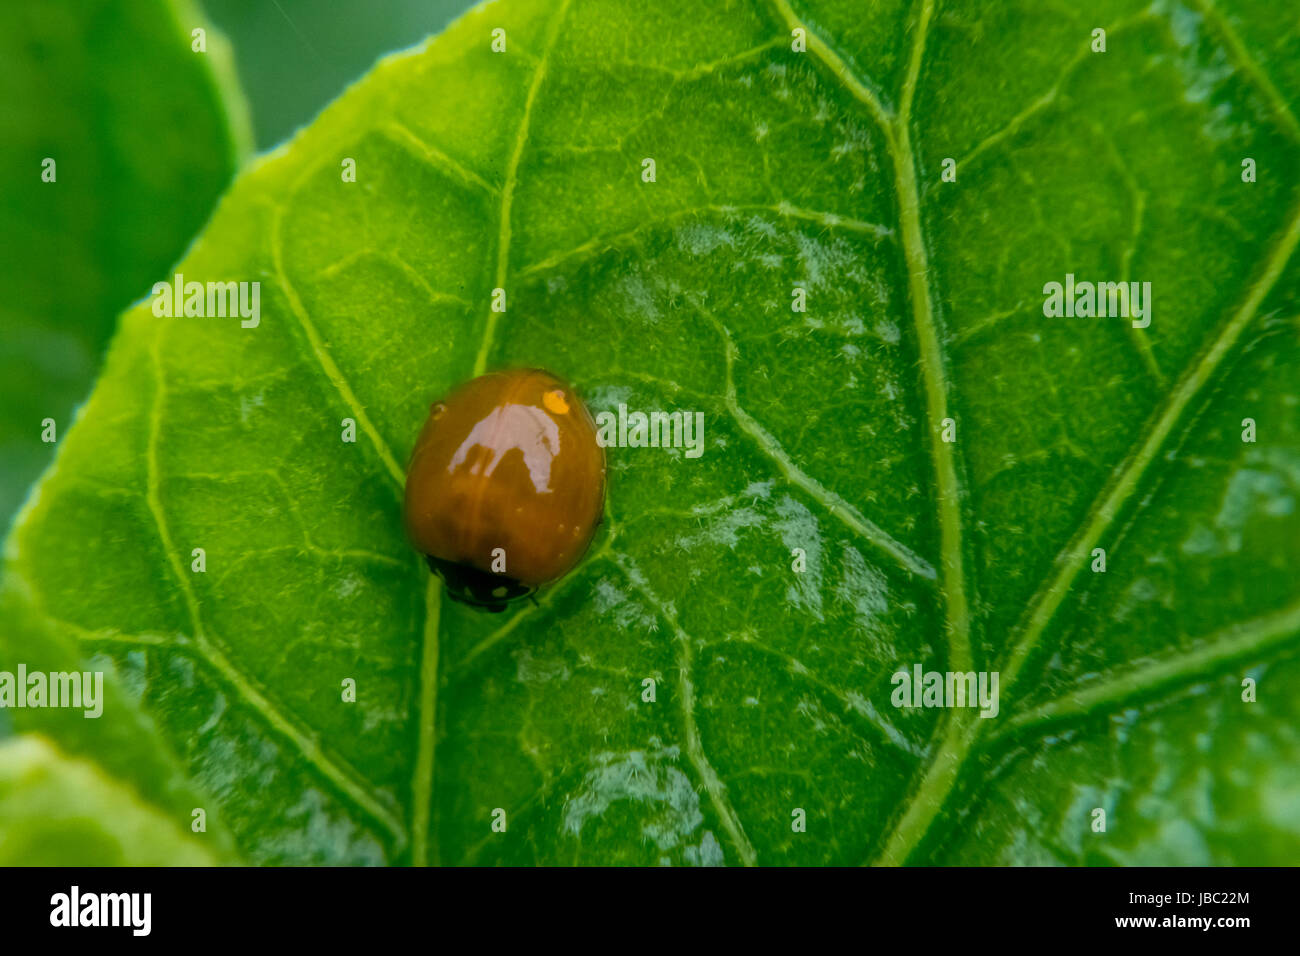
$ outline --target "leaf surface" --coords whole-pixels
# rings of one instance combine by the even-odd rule
[[[157,741],[153,781],[119,768],[148,797],[174,765],[220,808],[221,825],[247,860],[280,863],[1263,863],[1293,860],[1300,845],[1296,563],[1300,561],[1296,189],[1300,40],[1266,3],[1100,3],[1084,11],[1029,3],[794,3],[626,5],[518,1],[479,8],[422,49],[384,61],[287,147],[242,175],[182,267],[189,279],[262,281],[261,324],[128,312],[92,400],[9,546],[7,600],[54,643],[111,661],[128,705]],[[610,448],[609,517],[584,564],[532,606],[496,618],[445,601],[400,532],[402,468],[430,402],[477,371],[514,365],[544,366],[574,382],[592,408],[703,412],[705,449]],[[1043,315],[1043,286],[1070,273],[1088,281],[1151,281],[1152,324]],[[1000,713],[892,706],[892,673],[912,669],[999,672]],[[110,722],[67,731],[86,750]],[[1257,160],[1258,182],[1241,181],[1242,157]],[[1105,54],[1088,49],[1097,26],[1108,29]],[[491,312],[492,289],[506,289],[508,312]],[[1242,442],[1242,419],[1256,420],[1258,441]]]

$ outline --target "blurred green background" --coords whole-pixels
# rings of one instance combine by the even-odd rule
[[[42,441],[43,421],[54,419],[57,440],[63,439],[81,402],[89,394],[119,313],[144,295],[180,259],[243,162],[290,137],[386,53],[419,43],[473,5],[465,0],[205,0],[9,0],[0,1],[0,532],[7,529],[30,487],[49,463],[58,444]],[[209,31],[206,56],[191,49],[192,30],[200,25]],[[46,159],[55,159],[55,181],[43,179]]]
[[[463,0],[203,0],[210,19],[226,33],[234,47],[239,77],[250,105],[257,149],[269,149],[304,125],[355,80],[365,74],[376,58],[387,52],[410,46],[439,31],[473,3]]]

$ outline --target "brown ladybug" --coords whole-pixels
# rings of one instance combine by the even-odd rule
[[[406,475],[404,516],[407,533],[456,600],[493,611],[503,611],[510,600],[527,595],[571,570],[585,553],[600,522],[604,505],[605,459],[590,412],[567,384],[542,369],[519,369],[486,374],[464,384],[433,405],[415,445]]]

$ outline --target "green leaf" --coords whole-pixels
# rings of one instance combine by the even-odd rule
[[[127,313],[95,393],[8,547],[9,600],[58,640],[112,662],[124,695],[196,787],[210,795],[244,858],[255,862],[628,863],[1284,862],[1300,851],[1297,634],[1300,466],[1296,152],[1300,40],[1269,4],[901,3],[601,4],[506,1],[474,11],[425,48],[384,61],[287,147],[242,175],[181,269],[189,279],[261,281],[261,323]],[[702,411],[705,449],[610,448],[609,517],[583,565],[530,606],[497,618],[446,601],[401,536],[402,467],[431,401],[476,371],[512,365],[542,365],[572,380],[592,407]],[[912,669],[999,672],[999,713],[892,706],[892,674]],[[1152,282],[1152,322],[1044,316],[1044,283],[1081,280]],[[82,753],[113,727],[109,714],[70,729]],[[123,764],[117,772],[151,799],[157,786]],[[1107,28],[1107,52],[1090,52],[1093,28]],[[507,289],[507,313],[489,309],[496,287]],[[1242,182],[1242,158],[1257,161],[1258,181]],[[807,290],[808,312],[792,312],[793,289]]]
[[[60,440],[71,425],[74,409],[89,391],[118,314],[178,259],[234,174],[246,138],[243,108],[223,41],[185,0],[115,3],[108,0],[51,0],[39,3],[6,3],[0,12],[0,137],[6,145],[0,160],[0,399],[0,511],[6,526],[27,488],[51,459],[51,446],[42,440],[44,419],[53,419]],[[191,52],[191,29],[209,28],[207,54]],[[53,159],[54,182],[44,181],[46,159]]]
[[[63,756],[47,740],[29,734],[0,741],[0,862],[5,865],[80,866],[195,866],[215,863],[207,849],[123,786],[105,777],[93,764]]]

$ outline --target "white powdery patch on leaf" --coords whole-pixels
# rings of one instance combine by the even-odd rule
[[[661,851],[681,850],[684,861],[696,865],[718,865],[722,863],[721,847],[710,831],[704,831],[697,845],[690,844],[691,837],[704,821],[699,795],[689,776],[676,766],[681,751],[675,746],[663,746],[658,737],[650,737],[648,749],[617,753],[606,752],[593,755],[594,767],[586,774],[578,791],[565,801],[563,813],[563,830],[575,838],[580,837],[587,822],[602,817],[611,806],[626,800],[643,805],[641,834]]]

